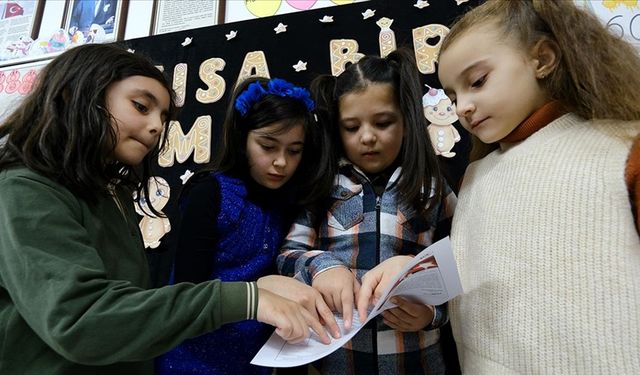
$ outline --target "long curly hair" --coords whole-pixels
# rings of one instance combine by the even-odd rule
[[[528,50],[541,40],[546,39],[557,45],[559,64],[541,83],[553,99],[561,101],[568,110],[586,119],[597,119],[640,120],[640,58],[637,51],[630,44],[610,32],[593,14],[576,6],[573,1],[537,0],[489,0],[464,15],[452,26],[440,49],[441,54],[465,32],[476,26],[492,23],[501,28],[502,34],[516,41],[524,50]],[[479,141],[474,138],[473,160],[488,152],[479,150],[488,146],[476,145]]]

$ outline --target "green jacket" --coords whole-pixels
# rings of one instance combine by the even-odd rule
[[[131,197],[123,188],[117,192],[120,202],[124,203],[122,213],[112,197],[101,198],[97,204],[91,204],[75,196],[66,188],[24,167],[0,171],[0,374],[151,374],[153,370],[151,359],[167,351],[184,340],[213,330],[225,323],[256,317],[257,295],[255,286],[245,282],[223,283],[217,280],[197,284],[185,283],[149,290],[149,271]]]

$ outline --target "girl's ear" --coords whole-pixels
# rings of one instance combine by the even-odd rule
[[[531,51],[533,61],[535,65],[536,77],[539,79],[543,79],[549,75],[558,65],[560,57],[560,50],[556,42],[553,41],[546,38],[543,38],[534,45]]]

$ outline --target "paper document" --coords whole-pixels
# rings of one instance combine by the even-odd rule
[[[336,320],[341,330],[342,336],[337,339],[332,339],[331,344],[323,344],[314,333],[305,342],[293,344],[287,342],[274,333],[251,361],[252,364],[269,367],[292,367],[306,364],[327,356],[345,344],[370,320],[385,310],[396,306],[388,300],[392,297],[397,296],[430,305],[440,305],[460,294],[462,289],[455,261],[451,249],[448,237],[433,244],[414,257],[395,277],[382,295],[379,301],[370,311],[365,322],[360,322],[356,310],[353,315],[352,327],[349,331],[345,330],[341,315],[336,314]]]

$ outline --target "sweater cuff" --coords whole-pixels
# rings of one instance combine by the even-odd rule
[[[256,282],[222,282],[220,288],[221,304],[223,307],[221,310],[222,324],[244,320],[255,320],[257,316],[258,300],[258,290]]]

